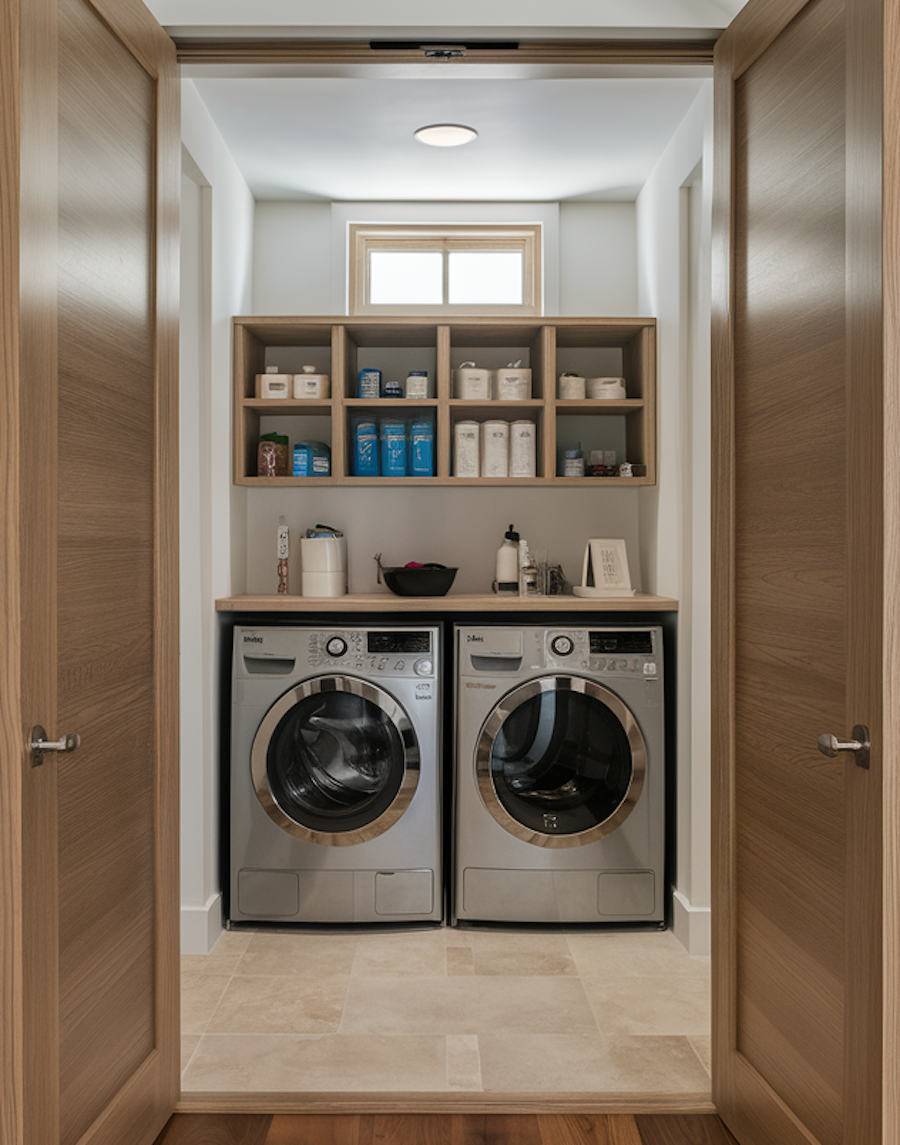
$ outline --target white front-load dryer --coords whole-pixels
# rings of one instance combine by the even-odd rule
[[[374,923],[440,921],[443,916],[441,829],[439,631],[436,627],[346,627],[239,626],[234,629],[230,787],[230,861],[229,920],[235,922]]]
[[[550,923],[657,922],[664,921],[664,822],[665,766],[662,628],[597,625],[572,627],[523,626],[455,627],[456,696],[455,737],[453,920]]]

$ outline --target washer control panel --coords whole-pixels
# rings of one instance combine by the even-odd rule
[[[434,637],[431,630],[396,629],[392,630],[343,630],[339,632],[309,632],[307,663],[309,667],[330,671],[349,670],[377,676],[416,676],[422,678],[435,678]]]
[[[608,675],[655,678],[661,674],[661,670],[654,631],[645,629],[574,629],[566,631],[548,630],[545,635],[545,661],[548,668],[586,671]]]

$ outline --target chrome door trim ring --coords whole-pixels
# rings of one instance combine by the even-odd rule
[[[370,682],[345,675],[316,676],[295,686],[282,695],[266,713],[255,735],[251,749],[251,773],[254,790],[263,809],[277,826],[302,841],[328,846],[345,846],[366,842],[383,834],[401,818],[410,804],[418,784],[420,761],[419,745],[411,722],[403,707],[386,692]],[[277,801],[271,790],[268,779],[268,751],[272,736],[284,716],[298,703],[310,696],[328,692],[346,692],[360,697],[376,705],[393,722],[400,735],[404,751],[404,770],[400,786],[392,802],[375,821],[353,830],[340,832],[327,832],[305,827],[287,814]]]
[[[476,742],[475,761],[477,787],[485,808],[497,823],[516,838],[536,846],[554,849],[570,848],[589,844],[611,835],[629,817],[642,793],[646,771],[647,753],[644,739],[633,713],[618,696],[595,681],[574,675],[542,676],[518,686],[501,698],[483,723]],[[620,722],[630,745],[632,757],[632,776],[624,798],[607,819],[586,831],[565,835],[546,834],[525,826],[507,811],[496,792],[491,775],[491,761],[494,741],[503,723],[519,707],[543,692],[572,691],[581,693],[604,704]]]

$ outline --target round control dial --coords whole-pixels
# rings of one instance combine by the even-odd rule
[[[433,671],[433,662],[429,659],[419,659],[414,666],[414,670],[416,674],[422,676],[431,675]]]
[[[551,642],[551,649],[554,654],[558,656],[568,656],[574,651],[574,642],[571,637],[564,635],[558,635],[553,638]]]
[[[342,637],[332,637],[327,642],[325,647],[328,655],[335,657],[342,657],[347,651],[347,643]]]

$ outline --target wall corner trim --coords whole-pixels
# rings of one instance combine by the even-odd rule
[[[223,910],[221,893],[213,894],[203,905],[181,904],[181,954],[206,954],[210,953],[221,935],[223,924]]]
[[[673,914],[672,929],[675,936],[690,955],[709,955],[711,946],[711,910],[709,906],[694,906],[689,899],[678,890],[673,888]]]

